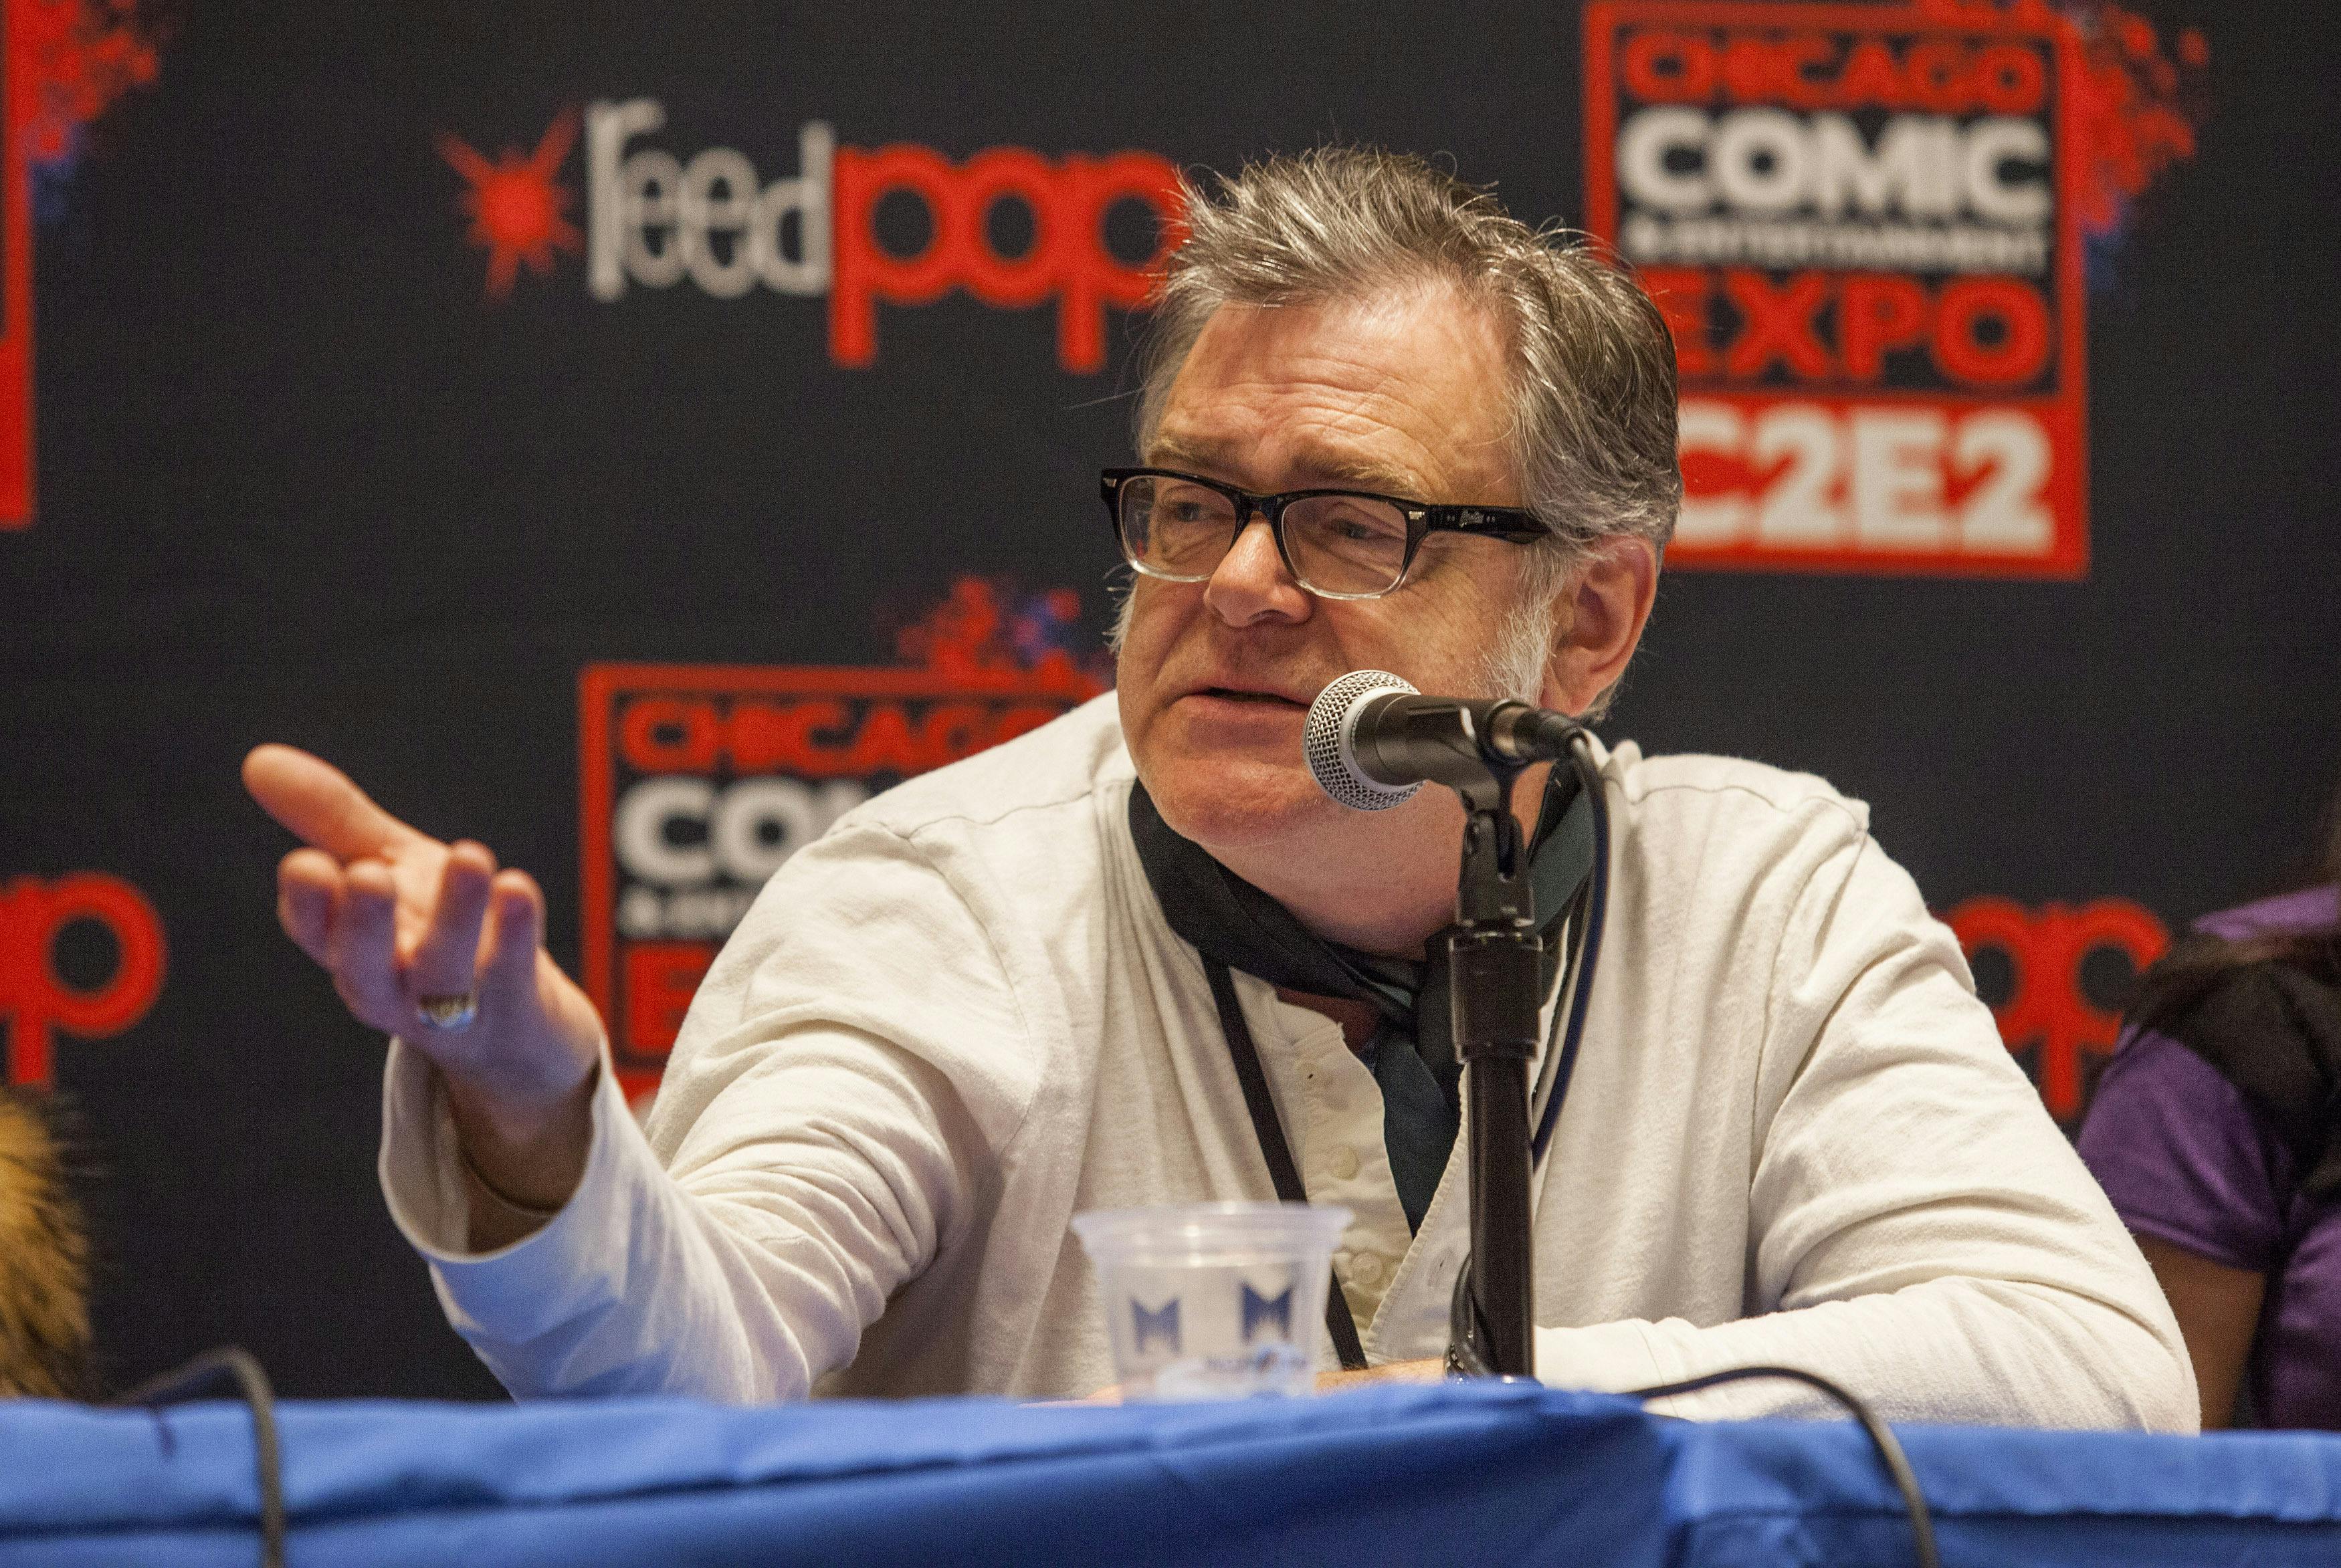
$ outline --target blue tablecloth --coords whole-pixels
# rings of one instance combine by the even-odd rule
[[[1327,1399],[1209,1406],[1039,1409],[980,1399],[727,1410],[672,1400],[478,1407],[373,1403],[285,1404],[281,1417],[293,1564],[814,1563],[1200,1563],[1746,1564],[1907,1563],[1911,1558],[1899,1501],[1857,1428],[1779,1422],[1700,1425],[1653,1418],[1624,1400],[1515,1387],[1384,1387]],[[1937,1428],[1901,1434],[1934,1510],[1947,1564],[2341,1564],[2341,1438],[2272,1434],[2185,1439]],[[242,1406],[212,1403],[146,1414],[30,1402],[0,1406],[0,1564],[243,1564],[257,1560],[251,1424]]]

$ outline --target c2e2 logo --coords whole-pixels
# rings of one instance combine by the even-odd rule
[[[792,668],[611,664],[588,666],[581,680],[581,769],[583,965],[586,988],[608,1024],[622,1087],[634,1099],[654,1089],[690,1001],[720,947],[772,872],[847,811],[900,779],[959,759],[1048,722],[1101,689],[1090,676],[1061,660],[1035,668]]]
[[[2078,51],[2072,27],[2055,15],[1871,5],[1747,4],[1742,0],[1599,0],[1586,11],[1587,222],[1644,276],[1678,340],[1685,500],[1670,557],[1693,565],[2076,578],[2087,571],[2085,293],[2077,201],[2081,152],[2073,115]]]

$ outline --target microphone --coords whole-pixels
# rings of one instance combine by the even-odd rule
[[[1505,698],[1470,700],[1422,696],[1408,680],[1385,671],[1358,670],[1328,683],[1312,703],[1304,728],[1304,754],[1312,775],[1330,798],[1355,809],[1380,810],[1403,804],[1428,780],[1462,788],[1536,762],[1565,759],[1578,723],[1565,715]]]

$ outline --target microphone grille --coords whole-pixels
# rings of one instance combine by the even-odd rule
[[[1385,671],[1363,670],[1348,673],[1329,683],[1310,705],[1304,729],[1304,755],[1312,775],[1330,798],[1345,806],[1362,810],[1381,810],[1404,803],[1420,789],[1420,784],[1390,787],[1367,776],[1355,763],[1351,731],[1356,710],[1364,698],[1384,691],[1415,695],[1418,690],[1404,679]]]

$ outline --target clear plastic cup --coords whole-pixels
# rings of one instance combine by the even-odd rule
[[[1089,1212],[1071,1222],[1095,1266],[1122,1394],[1129,1399],[1207,1400],[1311,1393],[1333,1246],[1352,1216],[1346,1207],[1301,1204],[1231,1202]]]

